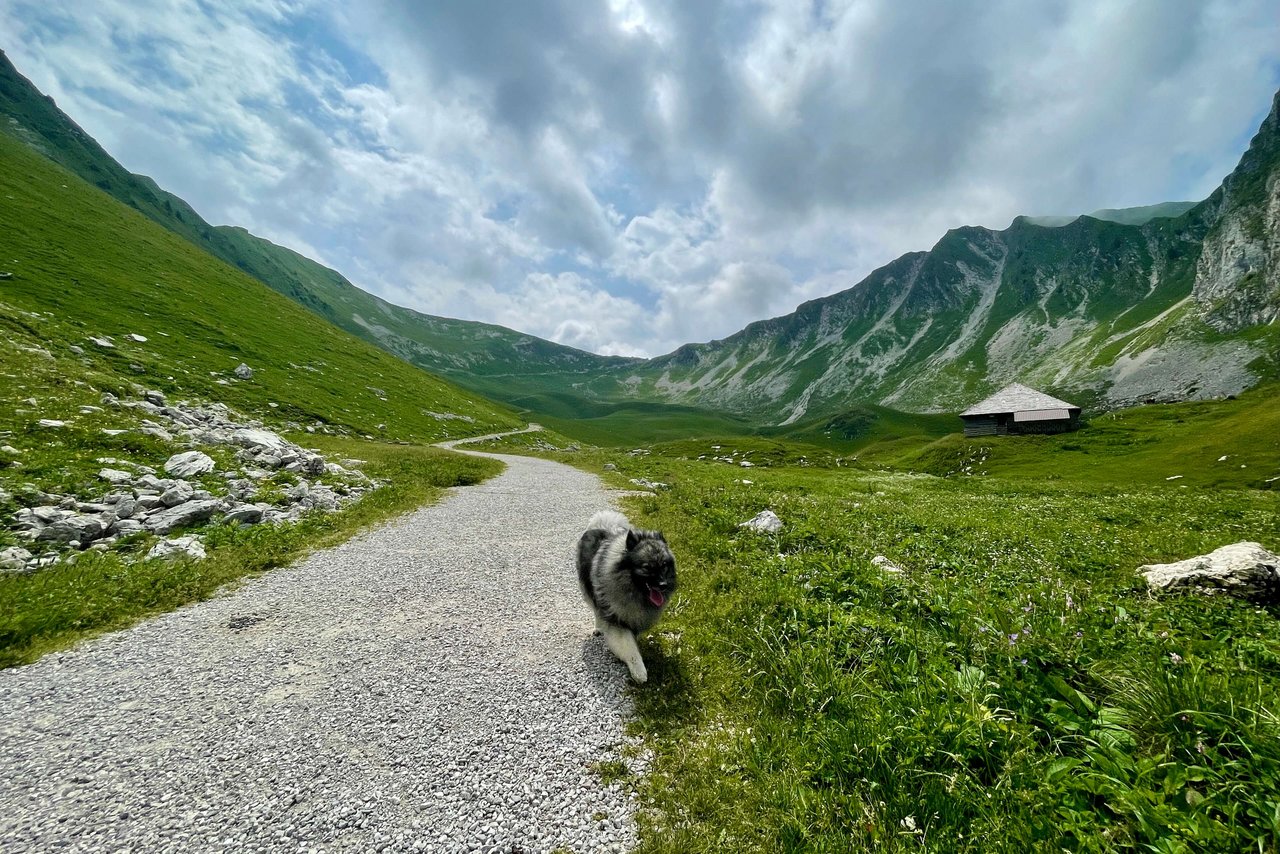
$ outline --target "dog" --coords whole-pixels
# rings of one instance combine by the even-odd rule
[[[603,636],[609,648],[627,667],[633,680],[638,683],[647,682],[647,671],[636,642],[636,636],[654,626],[676,588],[676,571],[674,557],[661,532],[633,529],[625,516],[615,511],[600,511],[592,517],[578,543],[577,568],[582,594],[595,616],[596,634]]]

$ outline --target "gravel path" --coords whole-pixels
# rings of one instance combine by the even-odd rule
[[[0,674],[0,851],[144,851],[622,851],[634,845],[633,807],[627,793],[601,784],[589,766],[615,756],[628,706],[624,669],[591,634],[592,622],[579,596],[571,563],[572,546],[589,516],[612,501],[597,477],[539,459],[503,456],[505,473],[334,548],[254,579],[231,592]]]

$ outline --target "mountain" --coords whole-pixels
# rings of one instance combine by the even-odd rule
[[[624,393],[675,402],[708,405],[782,425],[868,401],[916,412],[956,411],[1007,382],[1019,381],[1091,406],[1109,408],[1150,400],[1202,399],[1232,395],[1280,372],[1280,112],[1279,95],[1237,167],[1210,197],[1175,216],[1163,216],[1184,203],[1114,212],[1113,221],[1085,215],[1049,228],[1023,216],[1001,231],[969,226],[950,230],[930,251],[909,253],[875,271],[849,290],[803,304],[792,314],[752,324],[726,339],[686,346],[615,376],[616,389],[599,382],[591,387],[600,395]]]
[[[1168,202],[1152,205],[1120,209],[1101,209],[1085,215],[1094,219],[1130,225],[1143,225],[1156,218],[1171,218],[1180,216],[1198,204],[1198,202]],[[1078,219],[1081,215],[1067,215],[1065,216],[1030,216],[1024,217],[1030,224],[1047,227],[1059,227],[1067,225]]]
[[[632,359],[599,356],[490,324],[431,316],[390,304],[356,287],[338,272],[238,227],[212,226],[182,199],[160,188],[150,177],[130,173],[22,75],[0,51],[0,128],[155,222],[302,305],[341,328],[419,366],[501,395],[522,394],[526,385],[538,385],[538,374],[556,373],[555,389],[570,384],[577,373],[605,371],[633,363]],[[521,379],[514,392],[512,378]]]
[[[468,388],[540,413],[627,418],[627,403],[663,404],[687,418],[691,408],[712,409],[755,424],[800,426],[876,406],[923,413],[957,411],[1007,382],[1022,382],[1089,407],[1112,408],[1144,401],[1224,397],[1280,375],[1280,153],[1280,97],[1237,167],[1207,200],[1111,210],[1075,217],[1019,217],[1005,230],[961,226],[946,233],[930,251],[904,254],[840,293],[805,303],[788,315],[754,323],[725,339],[689,345],[652,360],[601,357],[492,325],[428,316],[390,304],[355,287],[337,272],[240,229],[207,225],[189,206],[145,177],[129,174],[0,56],[0,127],[154,220],[334,324],[418,366],[443,374]]]

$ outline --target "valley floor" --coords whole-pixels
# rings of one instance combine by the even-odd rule
[[[1092,476],[1106,467],[1058,469],[1058,479],[982,476],[982,466],[944,466],[950,477],[871,469],[747,439],[660,444],[623,451],[546,451],[551,434],[505,443],[610,474],[619,483],[658,483],[656,495],[629,499],[628,514],[637,525],[664,530],[678,560],[681,590],[643,647],[651,682],[636,693],[636,732],[655,753],[649,774],[638,784],[648,806],[640,815],[641,852],[796,851],[1275,851],[1280,838],[1280,610],[1224,597],[1150,595],[1135,570],[1142,564],[1182,559],[1245,539],[1280,548],[1280,492],[1165,482],[1168,468],[1201,464],[1190,456],[1152,461],[1146,481],[1120,485]],[[766,508],[784,524],[775,535],[740,526]],[[1271,446],[1254,444],[1229,451],[1258,454]],[[872,560],[880,555],[903,571],[887,571]],[[1033,455],[1033,442],[1001,453]]]

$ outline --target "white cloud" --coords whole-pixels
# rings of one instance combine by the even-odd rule
[[[1231,169],[1280,81],[1280,23],[1269,0],[1021,3],[766,2],[655,0],[421,3],[394,0],[348,5],[297,0],[246,0],[211,5],[190,0],[76,0],[58,5],[16,0],[0,8],[0,37],[16,64],[128,167],[151,175],[214,222],[231,222],[316,257],[388,299],[428,312],[494,322],[598,352],[655,354],[690,339],[722,338],[749,322],[846,287],[906,250],[929,248],[947,228],[968,224],[1002,227],[1018,213],[1061,213],[1202,197]]]

